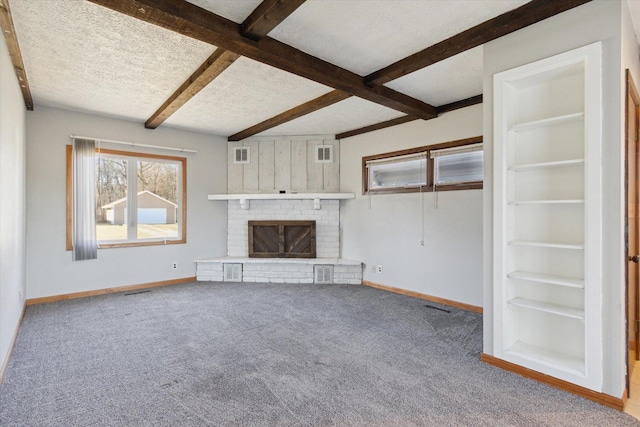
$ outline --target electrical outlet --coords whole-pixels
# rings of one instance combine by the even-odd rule
[[[173,262],[175,263],[172,263],[172,269],[174,269],[174,270],[178,268],[178,266],[177,262]]]
[[[379,274],[383,273],[383,266],[381,265],[377,265],[376,268],[376,273],[380,273]]]

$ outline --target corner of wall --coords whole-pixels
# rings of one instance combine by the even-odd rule
[[[26,123],[26,108],[6,45],[4,37],[0,36],[0,102],[0,366],[5,366],[23,311],[26,291],[25,287],[26,279]]]

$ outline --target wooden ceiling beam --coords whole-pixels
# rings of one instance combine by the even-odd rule
[[[336,139],[343,139],[354,136],[394,126],[414,121],[420,119],[417,117],[407,115],[379,123],[340,133],[335,136]],[[483,98],[481,94],[473,97],[443,105],[436,108],[439,114],[481,103]]]
[[[372,87],[380,86],[388,82],[458,54],[562,12],[585,3],[591,0],[534,0],[521,7],[505,13],[469,29],[377,71],[365,77],[365,82]],[[409,115],[340,134],[344,138],[404,123],[418,119],[415,115]],[[438,115],[443,112],[440,106],[437,110]],[[260,127],[257,133],[269,128]],[[284,123],[281,121],[276,121],[274,126]],[[307,114],[316,110],[305,109]],[[241,135],[250,128],[233,136]],[[300,116],[291,116],[290,121]],[[318,105],[318,109],[328,105]],[[270,122],[265,120],[261,125]],[[450,109],[454,104],[449,104]]]
[[[333,91],[293,108],[248,128],[228,137],[228,141],[239,141],[274,127],[305,115],[341,101],[353,96],[349,94],[338,90]]]
[[[32,111],[34,107],[33,99],[30,90],[24,64],[22,58],[9,6],[8,0],[0,0],[0,28],[3,33],[11,60],[14,68],[27,110]]]
[[[516,31],[555,15],[589,2],[590,0],[534,0],[526,4],[482,23],[383,68],[365,77],[366,83],[373,86],[381,85],[468,50]]]
[[[235,61],[240,55],[218,48],[213,53],[169,98],[145,123],[145,127],[149,129],[155,129],[201,90],[217,77]]]
[[[235,61],[240,55],[218,48],[169,98],[145,123],[145,128],[155,129],[200,91],[215,79]],[[249,36],[254,40],[259,40],[263,37],[302,4],[306,0],[264,0],[245,21],[242,25],[244,36]]]
[[[258,41],[264,37],[306,1],[307,0],[264,0],[245,20],[242,24],[242,35],[254,41]]]
[[[306,78],[339,90],[399,111],[425,119],[434,118],[437,114],[433,106],[384,86],[370,87],[365,84],[363,77],[294,48],[267,36],[257,42],[243,37],[241,25],[185,1],[181,0],[88,0],[94,3],[164,28],[214,45],[265,64]]]
[[[335,139],[343,139],[354,136],[390,127],[402,124],[420,119],[414,116],[406,115],[397,118],[374,124],[366,126],[356,129],[350,131],[346,131],[335,135]]]
[[[438,115],[451,111],[482,103],[483,101],[483,95],[481,94],[475,96],[458,101],[436,107],[437,109]]]

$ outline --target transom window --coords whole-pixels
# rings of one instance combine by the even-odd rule
[[[483,157],[482,144],[474,144],[472,145],[440,150],[435,150],[431,151],[431,157],[434,158],[434,181],[437,186],[483,181]]]
[[[405,188],[427,186],[427,177],[426,173],[427,165],[427,160],[426,151],[419,154],[374,160],[367,164],[369,179],[369,190],[376,190],[394,188]]]
[[[483,163],[482,136],[463,140],[453,141],[445,143],[363,157],[363,185],[365,194],[374,194],[381,193],[446,191],[468,189],[481,189],[483,177]]]

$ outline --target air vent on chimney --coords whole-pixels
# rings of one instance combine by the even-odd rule
[[[333,145],[317,145],[316,148],[316,163],[333,163]]]
[[[224,277],[224,282],[242,282],[242,263],[223,263]]]
[[[234,147],[234,164],[249,164],[250,162],[250,151],[249,147]]]
[[[333,269],[334,271],[333,265],[314,265],[314,283],[319,284],[329,284],[333,283]]]

